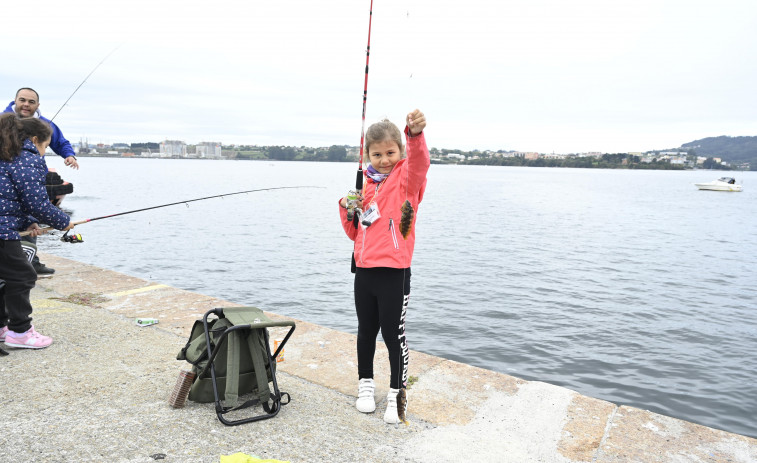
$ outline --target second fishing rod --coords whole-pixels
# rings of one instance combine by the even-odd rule
[[[193,202],[242,194],[266,191],[288,189],[311,188],[324,188],[317,186],[284,186],[280,187],[274,187],[254,189],[229,193],[215,195],[179,201],[127,211],[107,215],[70,222],[75,226],[94,221],[106,219],[139,212]],[[74,243],[82,242],[81,235],[69,235],[67,231],[60,240]],[[26,236],[31,234],[30,230],[18,233],[21,236]],[[43,227],[43,232],[51,231],[56,229],[50,227]]]

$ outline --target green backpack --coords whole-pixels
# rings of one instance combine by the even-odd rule
[[[277,322],[272,321],[259,309],[252,307],[233,307],[235,308],[214,309],[205,314],[203,320],[198,320],[194,323],[188,342],[177,356],[177,360],[185,360],[193,365],[192,372],[196,375],[189,392],[189,400],[201,403],[216,402],[216,409],[222,422],[221,414],[260,403],[268,414],[276,414],[282,405],[289,403],[290,398],[288,393],[279,391],[275,376],[276,362],[272,360],[269,344],[268,326],[292,326],[287,339],[294,329],[294,322],[287,321]],[[255,397],[239,405],[239,397],[250,393]],[[212,360],[216,383],[215,392],[211,370],[211,364]],[[210,346],[208,350],[206,334],[206,325]],[[214,314],[219,318],[207,319],[210,314]],[[274,394],[268,384],[272,382],[274,387]],[[287,402],[282,402],[283,395],[287,398]]]

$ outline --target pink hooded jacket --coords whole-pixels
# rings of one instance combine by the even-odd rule
[[[354,256],[357,267],[366,268],[380,267],[399,268],[410,268],[412,259],[415,240],[415,226],[419,204],[423,198],[426,185],[426,177],[430,164],[430,158],[424,134],[408,138],[406,149],[407,157],[396,164],[387,178],[381,183],[377,183],[366,175],[363,190],[363,205],[364,210],[374,201],[377,205],[381,216],[368,227],[359,224],[357,228],[347,218],[347,210],[339,206],[342,225],[348,237],[354,241]],[[412,222],[410,232],[405,240],[400,232],[401,207],[406,199],[410,202],[415,212]]]

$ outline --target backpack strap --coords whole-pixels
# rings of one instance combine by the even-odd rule
[[[257,397],[249,400],[240,405],[233,407],[225,407],[224,412],[243,409],[254,405],[261,404],[264,410],[271,415],[276,409],[275,402],[279,401],[281,405],[285,405],[289,403],[291,399],[288,393],[284,392],[280,392],[278,397],[271,392],[268,377],[268,371],[265,364],[265,356],[267,353],[265,346],[265,337],[263,332],[264,328],[254,328],[246,332],[248,336],[246,339],[253,365],[255,377],[257,385]],[[286,402],[282,401],[286,395]],[[269,401],[273,401],[273,405],[269,404]],[[227,392],[228,390],[228,381],[227,383]]]
[[[265,328],[252,328],[249,333],[250,338],[248,344],[255,374],[257,382],[258,398],[266,411],[270,413],[271,409],[268,404],[269,398],[277,399],[272,397],[268,380],[268,373],[265,363],[265,355],[267,355],[267,347],[264,332]]]
[[[239,377],[240,373],[240,355],[242,338],[242,334],[238,331],[231,331],[227,336],[227,353],[226,380],[224,398],[224,407],[233,408],[237,406],[238,402]]]

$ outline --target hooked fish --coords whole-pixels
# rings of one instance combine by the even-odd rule
[[[410,424],[409,423],[406,418],[407,399],[406,390],[405,388],[400,388],[396,398],[397,402],[397,408],[399,420],[406,425]]]
[[[411,229],[414,216],[414,210],[409,200],[405,200],[401,207],[400,231],[404,239],[406,239]]]

